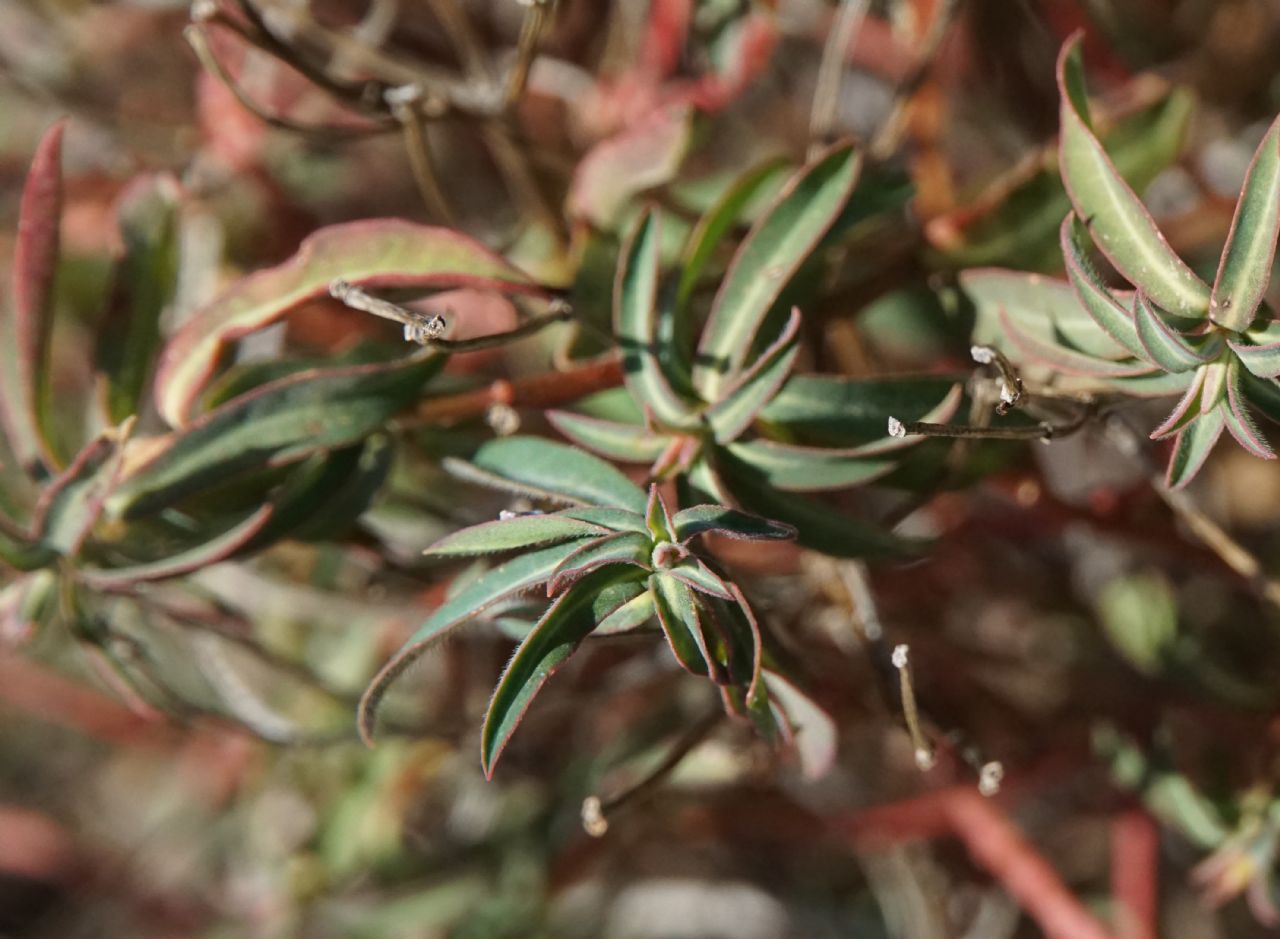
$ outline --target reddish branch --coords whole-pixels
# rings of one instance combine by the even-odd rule
[[[960,839],[978,865],[990,873],[1050,939],[1115,939],[1068,888],[1045,858],[1027,841],[995,802],[982,796],[970,786],[949,788],[861,813],[837,825],[861,848],[883,846],[908,840],[924,839],[951,834]]]
[[[1116,909],[1115,915],[1117,939],[1156,939],[1156,925],[1158,917],[1158,869],[1159,833],[1154,820],[1142,809],[1134,809],[1115,817],[1111,829],[1111,887]]]
[[[453,423],[481,417],[494,405],[540,409],[562,405],[593,393],[615,387],[623,381],[623,371],[620,359],[612,358],[588,364],[564,372],[556,372],[515,380],[498,379],[483,389],[429,399],[420,404],[416,412],[416,420],[426,423]]]

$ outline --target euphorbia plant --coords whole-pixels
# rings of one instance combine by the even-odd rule
[[[1195,476],[1225,428],[1251,454],[1269,460],[1276,455],[1253,421],[1251,409],[1280,422],[1280,331],[1265,300],[1280,230],[1280,118],[1265,133],[1246,176],[1213,285],[1200,278],[1174,252],[1135,193],[1122,178],[1091,130],[1078,39],[1066,43],[1057,64],[1061,109],[1060,166],[1074,208],[1061,225],[1061,245],[1074,303],[1064,285],[1041,278],[1019,279],[1010,274],[967,272],[961,279],[978,303],[984,334],[1005,345],[1010,354],[1068,376],[1085,376],[1124,393],[1146,396],[1182,394],[1169,417],[1152,431],[1152,438],[1176,437],[1167,475],[1169,486],[1182,487]],[[1134,288],[1122,291],[1110,288],[1089,257],[1090,242]]]
[[[544,585],[550,605],[521,642],[494,690],[482,731],[482,764],[489,775],[532,699],[547,678],[590,635],[612,635],[639,630],[656,621],[677,661],[688,671],[711,678],[719,686],[728,711],[751,718],[768,736],[790,736],[787,719],[769,699],[760,626],[743,593],[698,546],[699,537],[709,533],[750,540],[791,539],[795,529],[723,506],[698,504],[672,514],[655,483],[646,494],[611,465],[572,447],[538,438],[512,437],[484,444],[467,463],[451,462],[452,471],[465,479],[565,507],[549,511],[504,511],[500,519],[465,528],[438,541],[426,553],[439,559],[519,552],[472,581],[441,605],[376,677],[360,703],[360,728],[371,739],[378,705],[388,686],[435,642],[500,601]]]

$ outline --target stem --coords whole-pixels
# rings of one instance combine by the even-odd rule
[[[1133,809],[1116,817],[1111,823],[1111,890],[1116,909],[1114,917],[1117,939],[1156,939],[1158,915],[1158,888],[1159,832],[1151,816],[1141,809]]]
[[[533,61],[536,56],[543,30],[548,18],[548,10],[554,5],[554,0],[522,0],[528,7],[517,44],[516,58],[508,75],[504,98],[504,110],[513,106],[524,92]]]
[[[563,372],[552,372],[524,379],[495,381],[483,389],[430,399],[420,404],[411,422],[417,424],[456,423],[481,417],[495,404],[538,409],[550,408],[576,400],[590,394],[619,386],[623,380],[623,369],[620,359],[612,357]]]
[[[900,691],[905,721],[914,747],[916,764],[921,771],[928,771],[936,764],[936,756],[932,746],[922,731],[909,663],[909,647],[903,643],[895,647],[892,656],[892,663],[898,671],[900,680]]]
[[[996,428],[967,425],[954,425],[923,422],[902,422],[890,417],[889,428],[889,436],[894,437],[922,436],[948,438],[1006,440],[1049,440],[1058,433],[1053,426],[1045,423],[1029,427],[1006,427]]]
[[[393,115],[400,122],[405,147],[409,158],[412,174],[420,195],[429,213],[435,218],[447,226],[456,226],[456,216],[442,187],[432,157],[426,127],[419,106],[420,92],[416,86],[408,86],[418,92],[412,100],[398,98],[392,106]]]

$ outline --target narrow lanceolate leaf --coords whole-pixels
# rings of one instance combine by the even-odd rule
[[[1234,358],[1227,366],[1227,391],[1225,421],[1227,429],[1242,447],[1254,455],[1263,459],[1274,459],[1276,455],[1272,447],[1255,423],[1249,410],[1243,387],[1242,374],[1244,370]]]
[[[1177,436],[1174,451],[1169,464],[1166,476],[1167,485],[1173,489],[1181,488],[1191,481],[1199,471],[1222,433],[1225,422],[1225,408],[1220,406],[1208,414],[1201,416],[1184,427]]]
[[[1133,356],[1141,360],[1148,358],[1146,350],[1139,339],[1133,317],[1115,298],[1102,280],[1088,256],[1084,246],[1085,230],[1072,212],[1064,220],[1060,230],[1060,242],[1068,276],[1082,307],[1099,327]]]
[[[736,376],[746,359],[758,331],[781,292],[839,217],[856,184],[862,159],[849,144],[835,146],[788,182],[767,212],[757,221],[736,255],[717,294],[698,348],[698,364],[695,370],[695,388],[709,401],[719,400],[721,388]]]
[[[715,659],[707,646],[696,598],[692,590],[684,581],[656,572],[649,578],[649,585],[654,597],[658,618],[665,636],[679,664],[693,674],[706,675]]]
[[[644,212],[636,229],[623,249],[615,284],[614,303],[615,318],[614,329],[623,357],[626,383],[635,400],[651,410],[660,423],[673,427],[689,426],[693,420],[693,407],[675,391],[668,377],[674,358],[668,341],[669,331],[660,327],[659,317],[673,315],[672,309],[662,309],[660,267],[661,216],[657,209]]]
[[[1160,366],[1165,371],[1175,373],[1190,371],[1204,364],[1204,359],[1185,338],[1176,332],[1163,318],[1143,293],[1139,292],[1135,297],[1134,320],[1139,339],[1147,353],[1146,358]]]
[[[81,569],[77,575],[85,584],[100,590],[116,589],[134,584],[168,579],[189,574],[229,559],[258,537],[272,519],[276,507],[266,504],[224,532],[197,546],[166,558],[147,563],[109,569]]]
[[[795,527],[720,505],[698,505],[679,511],[673,519],[677,540],[683,544],[702,534],[712,533],[743,540],[790,540],[795,538],[796,532]]]
[[[173,427],[188,423],[196,401],[230,343],[276,322],[303,304],[327,295],[331,281],[341,278],[354,285],[373,288],[424,288],[469,287],[540,296],[544,291],[524,274],[477,242],[449,229],[417,225],[394,218],[353,222],[327,227],[307,238],[289,261],[245,278],[185,323],[164,349],[156,378],[156,403],[161,414]]]
[[[754,707],[759,703],[760,685],[763,661],[763,649],[762,634],[757,620],[749,602],[738,584],[732,584],[730,589],[738,612],[747,626],[750,637],[751,657],[751,675],[746,694],[746,701],[749,707]]]
[[[1207,365],[1195,372],[1192,380],[1186,391],[1173,410],[1163,422],[1150,433],[1151,439],[1161,439],[1180,430],[1190,421],[1196,418],[1201,412],[1200,404],[1207,372]]]
[[[651,484],[649,489],[648,506],[646,513],[646,524],[648,532],[654,541],[674,541],[676,537],[673,521],[657,484]]]
[[[682,270],[676,294],[676,304],[682,308],[687,304],[723,239],[739,221],[744,211],[756,196],[786,168],[787,164],[784,159],[773,159],[749,170],[733,183],[699,221],[691,233],[681,258]]]
[[[43,492],[34,512],[33,532],[36,538],[50,549],[64,556],[74,556],[101,515],[106,498],[118,481],[122,466],[125,442],[133,426],[130,420],[123,428],[113,430],[99,437],[84,448],[67,469],[51,482]]]
[[[570,656],[599,623],[636,598],[644,588],[632,575],[603,569],[588,577],[553,603],[517,649],[500,678],[490,702],[483,727],[481,751],[482,767],[487,778],[491,778],[497,762],[534,698],[546,681]]]
[[[790,375],[799,351],[799,331],[801,316],[799,309],[793,309],[784,330],[779,337],[741,376],[737,381],[723,392],[723,396],[703,413],[705,419],[712,429],[716,441],[723,444],[736,439],[752,425],[761,410],[775,395]]]
[[[492,605],[545,583],[562,561],[578,547],[576,541],[526,553],[496,566],[469,583],[437,608],[375,676],[361,698],[357,713],[357,723],[360,734],[366,743],[372,743],[378,707],[388,688],[436,642],[460,625],[477,616]]]
[[[731,443],[727,448],[736,458],[758,471],[769,484],[781,490],[797,492],[834,490],[867,483],[892,471],[897,463],[891,459],[873,459],[862,456],[863,448],[856,448],[851,451],[784,444],[761,438]]]
[[[1277,117],[1260,144],[1245,178],[1214,286],[1210,306],[1210,317],[1228,330],[1243,331],[1252,321],[1269,285],[1280,229],[1280,117]]]
[[[96,369],[105,377],[103,409],[110,423],[117,424],[141,410],[142,399],[161,338],[160,320],[176,289],[178,269],[179,182],[170,175],[140,177],[125,190],[117,204],[116,213],[124,250],[116,266],[111,294],[98,338],[95,359]]]
[[[600,459],[572,446],[536,437],[516,436],[489,441],[480,447],[469,462],[447,459],[444,464],[453,475],[490,487],[564,504],[619,508],[642,514],[646,511],[647,499],[645,493],[616,468]]]
[[[1093,358],[1113,360],[1127,356],[1127,350],[1098,326],[1081,305],[1070,283],[1043,275],[1003,270],[982,269],[961,272],[958,280],[974,305],[976,318],[973,340],[978,343],[999,343],[1003,334],[1001,318],[1006,315],[1016,324],[1020,332],[1044,344],[1060,346]]]
[[[799,495],[783,492],[770,485],[758,471],[726,454],[722,454],[715,471],[743,508],[793,526],[797,529],[797,540],[803,546],[839,557],[854,558],[898,558],[910,556],[921,549],[921,543],[899,538],[871,524],[832,510],[830,506],[811,501]]]
[[[808,695],[779,673],[765,668],[761,676],[772,698],[781,710],[792,731],[794,747],[802,774],[807,780],[818,780],[825,776],[833,767],[837,753],[838,731],[834,720]]]
[[[1122,275],[1152,298],[1157,305],[1187,319],[1207,315],[1211,291],[1173,251],[1138,197],[1122,178],[1090,128],[1079,36],[1075,36],[1064,45],[1058,61],[1058,80],[1061,99],[1060,163],[1064,181],[1077,215],[1085,220],[1096,244]]]
[[[1249,372],[1261,378],[1273,378],[1280,377],[1280,342],[1263,345],[1249,345],[1229,340],[1228,345]]]
[[[550,411],[545,414],[552,426],[572,442],[609,459],[625,462],[651,464],[665,452],[674,439],[671,435],[654,432],[642,425],[622,423],[594,418],[563,411]]]
[[[723,579],[698,558],[691,556],[664,570],[663,574],[681,581],[693,589],[705,594],[727,600],[733,596],[729,587]]]
[[[875,379],[851,379],[825,375],[798,375],[791,378],[760,413],[761,422],[793,440],[842,448],[858,448],[868,455],[912,445],[917,438],[898,439],[885,437],[885,414],[892,414],[906,421],[946,422],[953,417],[962,397],[961,386],[945,377],[920,377]]]
[[[1205,414],[1227,399],[1227,384],[1229,373],[1229,361],[1222,359],[1218,359],[1200,367],[1204,377],[1199,406],[1200,413]]]
[[[1022,355],[1067,374],[1104,378],[1132,377],[1151,373],[1154,369],[1152,365],[1145,362],[1134,363],[1109,361],[1096,358],[1039,340],[1024,331],[1002,310],[1000,320],[1006,338],[1010,346]]]
[[[651,539],[645,535],[633,532],[620,532],[615,534],[581,543],[572,554],[566,556],[554,572],[547,586],[548,596],[555,596],[585,576],[604,567],[624,565],[640,568],[646,568],[650,559]]]
[[[559,510],[556,514],[565,517],[587,522],[612,531],[630,531],[645,534],[649,531],[644,517],[637,513],[622,509],[578,506]]]
[[[650,590],[644,589],[639,595],[611,613],[599,622],[594,631],[596,636],[615,635],[635,630],[648,624],[656,615],[655,598]]]
[[[164,507],[246,470],[301,461],[314,453],[352,444],[375,432],[418,396],[423,384],[438,372],[444,357],[421,354],[398,362],[311,371],[265,385],[214,410],[172,436],[160,453],[142,465],[128,470],[124,481],[107,502],[112,514],[135,516]]]
[[[38,479],[56,466],[44,435],[41,422],[42,400],[45,393],[54,282],[59,255],[62,196],[61,149],[65,123],[59,120],[44,135],[33,158],[20,203],[18,229],[12,265],[12,309],[0,309],[0,411],[14,456],[24,471]]]
[[[606,534],[607,528],[558,514],[531,514],[474,525],[444,537],[426,550],[423,554],[436,557],[460,556],[493,553]]]

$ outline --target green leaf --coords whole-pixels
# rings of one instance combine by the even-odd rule
[[[639,596],[643,588],[633,574],[606,569],[587,576],[574,588],[554,602],[520,645],[501,676],[492,696],[482,730],[481,743],[482,767],[487,778],[491,778],[499,758],[535,696],[548,679],[571,655],[596,626]]]
[[[1060,242],[1068,276],[1082,307],[1099,327],[1133,356],[1140,359],[1148,359],[1146,350],[1139,338],[1132,314],[1121,305],[1106,286],[1090,260],[1083,245],[1084,229],[1074,214],[1070,213],[1063,221],[1060,232]]]
[[[877,527],[832,510],[830,506],[777,490],[754,468],[722,452],[717,461],[716,472],[744,508],[771,519],[779,520],[797,528],[797,541],[803,546],[838,557],[879,559],[908,557],[921,550],[922,544],[897,537]]]
[[[1178,434],[1166,476],[1166,483],[1172,489],[1179,489],[1189,483],[1199,471],[1222,433],[1225,423],[1224,408],[1218,407],[1208,414],[1200,416],[1185,426]]]
[[[691,233],[681,259],[682,270],[676,294],[676,305],[681,308],[686,307],[694,291],[724,238],[739,221],[745,211],[759,193],[777,178],[788,166],[786,159],[776,158],[765,162],[749,170],[736,180],[701,218]]]
[[[1253,420],[1247,405],[1241,377],[1244,370],[1237,359],[1232,359],[1227,367],[1227,404],[1224,416],[1226,428],[1242,447],[1255,456],[1264,459],[1275,459],[1276,454]]]
[[[1276,118],[1260,144],[1246,175],[1213,289],[1209,316],[1217,323],[1232,331],[1244,331],[1252,321],[1265,295],[1270,281],[1280,228],[1280,117]]]
[[[449,535],[436,542],[423,553],[429,556],[442,557],[494,553],[604,534],[607,530],[600,526],[558,514],[528,514],[475,525]]]
[[[194,405],[229,344],[276,322],[305,303],[327,295],[331,281],[341,278],[358,287],[435,289],[467,287],[541,296],[545,291],[521,272],[473,239],[448,229],[418,225],[397,219],[359,220],[323,228],[305,240],[291,260],[243,279],[216,300],[186,321],[166,346],[156,376],[156,402],[161,415],[175,428],[189,422]]]
[[[1248,371],[1260,378],[1280,378],[1280,342],[1263,345],[1248,345],[1244,343],[1229,340],[1228,345]]]
[[[790,440],[797,438],[807,443],[857,449],[868,455],[901,448],[904,441],[886,436],[885,417],[891,414],[908,421],[945,422],[953,416],[961,400],[961,387],[950,379],[935,377],[855,379],[826,375],[798,375],[791,378],[760,413],[761,422]],[[907,446],[915,441],[909,437]]]
[[[23,471],[39,480],[57,467],[41,421],[46,391],[55,276],[60,254],[60,228],[63,192],[61,166],[61,150],[66,121],[58,121],[45,132],[35,153],[20,199],[18,229],[12,257],[12,310],[0,316],[0,412],[14,457]]]
[[[557,514],[562,516],[576,519],[600,526],[611,531],[629,531],[647,534],[648,530],[645,519],[642,515],[628,510],[610,508],[588,507],[573,507],[559,510]]]
[[[676,541],[674,525],[670,514],[657,484],[651,484],[649,488],[648,503],[646,514],[646,524],[648,532],[654,541]]]
[[[274,504],[265,504],[225,531],[190,549],[153,562],[107,569],[80,569],[77,575],[83,583],[98,590],[113,590],[141,583],[174,578],[206,568],[226,560],[241,551],[261,535],[271,521],[276,508]]]
[[[1201,412],[1200,404],[1204,389],[1204,385],[1209,366],[1202,366],[1194,375],[1184,394],[1168,417],[1150,435],[1151,439],[1160,439],[1178,431],[1191,420],[1196,418]]]
[[[655,599],[655,605],[661,627],[671,649],[680,665],[693,674],[706,675],[715,660],[706,642],[698,604],[692,589],[682,581],[662,573],[654,573],[649,579],[649,587]]]
[[[1057,243],[1059,223],[1072,206],[1063,186],[1055,143],[1035,160],[1022,161],[987,185],[974,201],[930,222],[929,232],[951,266],[969,269],[994,265],[1048,273],[1060,269],[1062,259]],[[1152,103],[1120,118],[1103,136],[1104,147],[1119,172],[1139,192],[1179,157],[1193,105],[1193,95],[1181,89],[1175,89]]]
[[[1022,355],[1066,374],[1105,378],[1133,377],[1152,373],[1154,367],[1146,362],[1116,362],[1100,359],[1040,340],[1027,333],[1007,314],[1002,310],[1000,320],[1007,343],[1006,348],[1011,347]]]
[[[394,448],[390,439],[384,434],[376,434],[365,441],[364,446],[337,451],[326,461],[334,464],[324,478],[317,482],[315,489],[304,503],[306,517],[291,527],[289,534],[292,538],[310,541],[330,540],[350,528],[371,506],[386,482],[392,468]]]
[[[892,471],[897,463],[890,459],[871,459],[863,457],[861,447],[850,450],[797,446],[764,439],[755,439],[728,444],[727,449],[734,457],[755,469],[768,484],[780,490],[795,492],[822,491],[846,488],[870,482]]]
[[[723,394],[722,398],[710,406],[704,413],[704,418],[712,429],[716,442],[723,444],[736,439],[750,427],[759,413],[775,395],[790,375],[799,351],[800,310],[793,309],[786,325],[779,337]]]
[[[615,467],[575,447],[537,437],[515,436],[490,441],[480,447],[469,462],[446,458],[443,465],[453,474],[478,484],[564,504],[620,508],[643,514],[647,503],[646,494]]]
[[[362,696],[357,712],[357,725],[362,738],[367,744],[372,742],[378,709],[382,699],[392,683],[420,658],[431,646],[457,627],[482,613],[487,607],[547,582],[562,561],[577,549],[578,543],[570,542],[523,554],[496,566],[470,582],[436,609],[374,677]]]
[[[693,589],[707,595],[728,600],[733,598],[733,594],[723,579],[698,558],[691,556],[670,567],[663,570],[663,574],[681,581]]]
[[[130,419],[123,428],[112,430],[98,437],[83,449],[67,468],[46,487],[35,509],[33,527],[34,537],[50,550],[65,557],[75,556],[100,516],[106,499],[118,481],[123,464],[124,444],[133,426]]]
[[[1107,583],[1099,593],[1097,601],[1099,616],[1108,638],[1117,651],[1136,669],[1146,675],[1156,675],[1168,664],[1177,632],[1177,602],[1170,586],[1163,577],[1139,574],[1114,579]]]
[[[595,635],[604,636],[625,633],[639,628],[650,622],[656,614],[655,598],[650,590],[646,589],[632,600],[619,607],[599,622],[594,631]]]
[[[180,190],[177,180],[168,175],[141,176],[126,189],[117,204],[116,215],[125,251],[115,269],[114,282],[103,322],[99,329],[94,363],[105,379],[103,409],[110,423],[117,424],[142,410],[142,400],[161,339],[160,320],[177,287]]]
[[[1140,200],[1118,172],[1090,128],[1078,34],[1064,44],[1058,63],[1058,80],[1061,97],[1060,163],[1065,184],[1078,217],[1084,219],[1096,244],[1123,276],[1150,296],[1157,305],[1177,315],[1190,318],[1207,315],[1211,291],[1172,250]]]
[[[765,686],[790,725],[795,749],[804,779],[815,781],[825,776],[834,765],[837,753],[838,731],[834,720],[808,695],[778,672],[764,668],[762,676]]]
[[[668,324],[659,323],[659,317],[669,318],[675,315],[675,309],[661,301],[660,264],[661,214],[655,209],[645,212],[623,250],[616,280],[614,300],[615,319],[614,330],[622,353],[627,387],[637,402],[651,410],[660,423],[673,427],[690,426],[694,421],[693,407],[674,390],[668,374],[674,359],[672,347],[659,336],[669,337],[672,332]]]
[[[422,386],[439,371],[445,357],[426,353],[393,363],[311,371],[263,386],[208,413],[173,436],[159,454],[131,470],[107,504],[113,514],[134,517],[162,508],[242,471],[300,461],[317,452],[347,446],[375,432],[419,395]]]
[[[707,401],[719,400],[721,387],[738,375],[760,328],[774,304],[803,262],[813,253],[842,212],[856,184],[861,163],[860,156],[849,143],[833,147],[789,181],[768,211],[758,220],[737,253],[716,296],[699,344],[693,384]]]
[[[671,435],[656,433],[641,425],[628,424],[598,419],[563,411],[549,411],[545,415],[553,427],[575,444],[610,459],[625,462],[652,464],[670,447],[676,438]]]
[[[703,534],[712,533],[736,539],[751,540],[792,540],[797,535],[794,527],[720,505],[698,505],[679,511],[673,519],[677,540],[683,544]]]
[[[1141,291],[1135,296],[1134,317],[1138,337],[1147,353],[1146,358],[1160,366],[1163,370],[1173,373],[1190,371],[1203,365],[1205,360],[1192,346],[1167,323]]]
[[[563,560],[553,573],[547,588],[548,596],[555,596],[588,574],[607,566],[627,565],[644,569],[648,568],[652,544],[648,536],[634,532],[620,532],[608,536],[595,539],[581,545]]]

